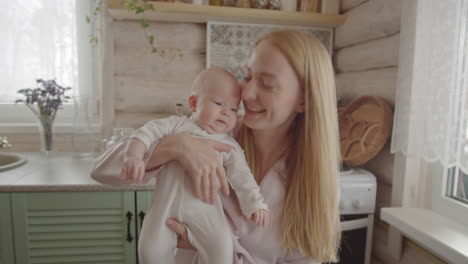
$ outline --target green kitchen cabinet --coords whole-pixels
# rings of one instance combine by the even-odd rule
[[[141,231],[142,224],[147,211],[150,209],[153,195],[153,191],[138,191],[136,192],[137,210],[136,212],[137,216],[137,222],[136,220],[137,226],[137,236],[138,238]]]
[[[16,264],[43,263],[122,263],[128,264],[137,262],[136,257],[136,214],[135,201],[136,191],[122,191],[120,192],[43,192],[11,193],[11,207],[13,223],[14,245]]]
[[[13,238],[12,230],[11,213],[11,201],[9,193],[0,193],[0,264],[8,264],[15,263],[14,257]]]

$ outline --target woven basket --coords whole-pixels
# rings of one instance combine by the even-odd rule
[[[359,166],[367,162],[378,154],[385,144],[391,132],[393,120],[393,114],[390,104],[380,97],[372,96],[363,96],[354,100],[348,105],[344,109],[340,109],[339,114],[340,142],[341,154],[343,163],[348,166]]]

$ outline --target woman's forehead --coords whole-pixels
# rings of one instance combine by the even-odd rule
[[[267,43],[263,44],[264,40],[258,44],[252,53],[247,63],[246,67],[248,71],[255,72],[256,74],[260,74],[266,77],[274,77],[279,73],[285,71],[285,68],[292,68],[286,58],[279,49],[272,45]]]

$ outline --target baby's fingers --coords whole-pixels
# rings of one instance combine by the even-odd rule
[[[137,170],[137,175],[136,173],[137,177],[136,180],[139,184],[143,178],[144,174],[144,167],[138,167]]]
[[[264,227],[268,227],[269,223],[269,214],[267,213],[265,213],[264,220]]]
[[[253,222],[256,224],[258,224],[258,218],[259,220],[258,214],[259,213],[255,212],[251,215],[253,216],[251,217]]]
[[[127,166],[124,166],[121,171],[120,179],[126,180],[128,178],[127,174],[128,172],[127,173],[127,169],[128,171]]]

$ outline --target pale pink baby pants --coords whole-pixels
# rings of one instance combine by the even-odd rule
[[[175,160],[164,165],[158,173],[151,207],[144,219],[139,244],[139,258],[141,264],[175,264],[175,258],[177,239],[176,234],[166,226],[165,221],[169,218],[176,218],[187,227],[190,242],[197,248],[198,254],[192,263],[205,264],[217,264],[232,263],[233,256],[232,233],[231,228],[226,220],[219,196],[214,205],[206,203],[194,196],[190,177],[185,175],[185,171]]]

